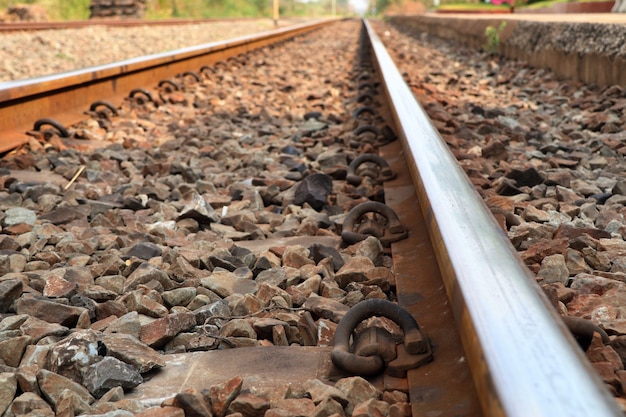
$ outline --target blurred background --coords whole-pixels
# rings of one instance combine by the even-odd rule
[[[92,17],[164,19],[177,18],[194,18],[273,17],[273,0],[0,0],[0,21],[39,21],[80,20]],[[614,2],[603,0],[278,0],[280,17],[306,17],[397,14],[415,14],[427,11],[446,12],[491,13],[531,12],[557,7],[560,12],[568,12],[562,8],[570,4],[591,3],[595,5],[592,12],[610,12]]]

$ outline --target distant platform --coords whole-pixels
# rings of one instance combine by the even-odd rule
[[[520,14],[543,14],[550,13],[554,14],[586,13],[610,13],[616,1],[591,1],[589,2],[566,2],[556,3],[549,7],[541,8],[519,7],[512,12],[510,9],[489,9],[461,10],[455,11],[451,9],[439,9],[434,13],[442,14],[460,13],[467,14],[479,13],[482,14],[509,14],[513,13]]]
[[[388,20],[397,25],[407,27],[443,38],[450,39],[470,47],[479,49],[485,46],[487,42],[485,31],[488,27],[500,28],[502,22],[507,22],[498,33],[497,46],[499,53],[510,58],[523,60],[536,67],[552,69],[559,76],[601,86],[626,85],[626,49],[623,44],[626,37],[626,13],[597,13],[533,14],[520,13],[506,14],[427,13],[419,15],[390,16]]]

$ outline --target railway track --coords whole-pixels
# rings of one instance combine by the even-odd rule
[[[619,410],[560,319],[489,214],[406,85],[370,25],[347,21],[323,27],[310,37],[284,29],[278,32],[284,43],[257,51],[253,49],[276,41],[269,35],[180,51],[72,74],[12,83],[0,93],[0,135],[5,151],[16,146],[2,161],[4,261],[2,327],[12,354],[1,354],[15,398],[7,407],[24,407],[27,392],[45,399],[50,412],[126,410],[132,413],[216,415],[360,415],[618,415]],[[372,315],[393,319],[405,330],[382,318],[367,320],[375,330],[358,329],[362,349],[375,349],[375,355],[354,357],[342,349],[353,330],[341,319],[356,315],[356,324]],[[122,361],[129,366],[124,381],[119,374],[105,382],[93,376]],[[39,118],[41,129],[53,118],[61,121],[56,131],[23,133]],[[415,336],[403,312],[379,300],[402,306],[418,321],[422,334]],[[400,357],[381,372],[380,361],[398,342]],[[66,357],[76,348],[89,357],[81,364]],[[113,103],[93,105],[87,120],[81,114],[92,102],[105,99]],[[63,384],[71,393],[62,394],[50,386]],[[364,374],[372,385],[348,376]],[[48,357],[37,354],[36,337]],[[89,387],[85,393],[67,380]],[[124,350],[129,343],[141,352]]]

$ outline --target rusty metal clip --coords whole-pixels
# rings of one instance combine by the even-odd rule
[[[51,126],[56,129],[60,137],[65,138],[71,137],[69,132],[61,123],[54,119],[50,118],[42,118],[37,120],[34,124],[33,131],[40,131],[43,126],[47,125]]]
[[[193,71],[185,71],[182,75],[183,80],[187,79],[192,80],[195,82],[200,82],[202,81],[202,77],[197,73]]]
[[[151,103],[157,104],[149,91],[139,88],[135,88],[137,89],[133,89],[129,94],[129,97],[137,103],[137,104],[142,105],[148,102],[153,102]]]
[[[610,341],[608,334],[600,327],[591,321],[580,317],[570,316],[562,316],[561,318],[576,340],[581,348],[585,351],[588,349],[592,341],[594,333],[598,333],[602,339],[604,345],[608,344]]]
[[[367,81],[358,85],[357,90],[358,91],[360,92],[366,90],[374,94],[378,91],[376,91],[377,88],[375,84],[368,81]]]
[[[221,61],[214,62],[212,66],[203,66],[201,69],[202,72],[205,72],[202,70],[206,69],[214,74],[221,70],[226,70],[227,66],[226,62],[219,60]]]
[[[369,236],[376,236],[384,246],[388,246],[392,243],[403,239],[408,236],[408,231],[400,222],[396,213],[390,208],[382,203],[373,201],[369,201],[360,204],[353,208],[345,218],[343,224],[342,239],[349,244],[354,244],[365,239]],[[364,215],[371,212],[383,216],[386,220],[386,228],[382,226],[376,220],[364,218]]]
[[[363,115],[368,115],[372,117],[377,115],[377,113],[375,109],[369,106],[362,106],[364,107],[360,107],[353,112],[353,118],[358,119]]]
[[[163,80],[162,80],[158,83],[158,87],[162,89],[164,93],[171,93],[174,91],[179,91],[181,90],[181,86],[173,80],[165,79]]]
[[[362,125],[353,130],[353,134],[357,139],[360,143],[366,143],[375,144],[380,135],[380,132],[378,128],[372,125]]]
[[[90,112],[102,118],[108,118],[110,114],[117,117],[118,113],[117,108],[113,104],[108,101],[104,100],[99,100],[94,102],[90,105],[89,112]],[[102,107],[108,109],[108,112],[103,110],[97,110]]]
[[[398,305],[386,300],[376,299],[370,299],[359,303],[349,310],[341,320],[336,328],[331,358],[335,366],[351,373],[361,375],[374,375],[383,371],[387,361],[387,371],[389,375],[396,377],[406,377],[406,371],[420,366],[432,360],[432,352],[428,340],[421,332],[418,324],[410,313]],[[350,347],[350,339],[358,324],[364,320],[374,316],[382,316],[394,321],[400,326],[404,334],[404,342],[395,346],[395,354],[389,354],[389,346],[376,347],[375,344],[389,345],[391,338],[384,335],[384,332],[370,330],[365,334],[366,342],[362,341],[364,337],[358,337],[359,342]]]
[[[358,333],[353,339],[353,343],[351,348],[351,352],[358,356],[364,357],[375,356],[381,357],[386,364],[397,357],[395,342],[391,333],[385,329],[380,327],[367,327]]]
[[[361,155],[353,160],[348,167],[346,179],[348,183],[357,186],[362,182],[362,177],[367,176],[380,183],[393,179],[397,176],[395,174],[391,169],[385,159],[376,154],[371,154],[369,153]],[[357,174],[359,167],[366,162],[370,162],[376,164],[376,169],[369,169],[365,171],[362,171]]]
[[[205,65],[200,68],[200,74],[207,78],[210,78],[212,74],[213,74],[216,72],[214,67],[206,65]]]
[[[356,99],[357,103],[373,103],[374,101],[373,97],[371,94],[367,93],[362,93],[364,94],[360,94]]]

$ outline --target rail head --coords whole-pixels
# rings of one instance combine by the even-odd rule
[[[623,414],[564,325],[496,222],[406,84],[381,41],[368,22],[364,20],[375,60],[403,143],[422,210],[426,219],[445,283],[485,415],[514,417],[603,416],[619,416]]]

